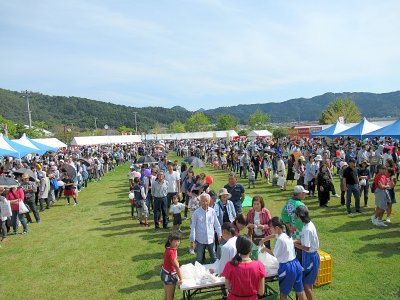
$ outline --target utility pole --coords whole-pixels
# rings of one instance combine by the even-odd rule
[[[33,127],[32,126],[32,122],[31,113],[29,99],[29,93],[26,89],[23,93],[24,93],[26,98],[27,103],[27,107],[28,111],[27,109],[29,120],[29,128]]]
[[[95,125],[95,129],[97,132],[97,121],[98,117],[94,117]]]
[[[134,113],[135,121],[135,134],[137,134],[137,112],[132,112]]]

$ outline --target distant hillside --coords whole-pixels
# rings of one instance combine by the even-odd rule
[[[159,107],[136,108],[77,97],[49,96],[34,92],[30,97],[30,101],[33,120],[47,123],[51,128],[58,125],[73,123],[82,129],[87,128],[94,128],[95,118],[97,118],[97,127],[102,128],[106,123],[111,128],[117,128],[122,125],[131,128],[135,128],[134,112],[137,112],[138,131],[147,132],[158,123],[162,127],[166,127],[175,120],[185,121],[193,113],[180,106],[176,106],[170,109]],[[270,115],[273,122],[310,121],[317,120],[325,108],[330,102],[339,97],[347,97],[355,101],[363,116],[369,117],[400,117],[400,91],[382,94],[366,93],[328,93],[308,99],[302,98],[294,99],[279,103],[251,104],[205,110],[199,110],[207,115],[212,123],[216,121],[219,114],[230,114],[239,119],[241,124],[247,124],[250,115],[258,109]],[[0,88],[0,115],[17,122],[27,124],[28,120],[26,102],[21,93]]]
[[[349,98],[354,101],[360,110],[363,117],[371,118],[372,117],[385,117],[389,116],[396,117],[400,117],[400,91],[380,94],[358,92],[350,93],[327,93],[323,95],[313,97],[309,99],[303,98],[299,98],[277,103],[254,104],[233,106],[229,107],[224,107],[203,111],[208,115],[231,114],[238,118],[243,123],[247,123],[250,115],[254,113],[257,109],[270,115],[272,122],[311,121],[318,120],[322,112],[330,102],[339,97],[344,98]]]
[[[77,97],[49,96],[38,93],[34,93],[29,96],[33,120],[46,122],[51,128],[55,125],[72,123],[81,128],[94,128],[95,124],[95,116],[97,119],[97,127],[102,128],[106,123],[111,128],[117,128],[122,125],[131,128],[135,128],[135,123],[134,112],[137,112],[137,119],[138,131],[147,131],[152,128],[157,122],[162,126],[171,123],[175,120],[186,120],[192,113],[180,107],[175,107],[175,109],[170,109],[159,107],[136,108]],[[0,114],[6,118],[19,122],[28,123],[28,118],[26,102],[21,93],[17,92],[0,89],[0,103],[1,109]]]

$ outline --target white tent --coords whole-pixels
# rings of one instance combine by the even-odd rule
[[[54,138],[38,138],[36,139],[32,139],[32,140],[41,144],[42,144],[53,147],[58,148],[66,148],[67,146],[67,145],[59,140],[60,139]]]
[[[138,143],[142,141],[140,135],[118,135],[114,136],[86,136],[76,137],[72,140],[71,145],[81,146],[84,145],[104,145],[119,144]]]
[[[252,137],[272,137],[273,135],[270,131],[266,130],[254,130],[250,132],[247,136]]]
[[[165,134],[150,134],[142,135],[142,140],[174,140],[197,139],[202,139],[225,138],[231,138],[236,137],[239,135],[233,130],[229,130],[225,131],[218,131],[196,132],[177,133]]]

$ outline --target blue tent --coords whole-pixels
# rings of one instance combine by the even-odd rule
[[[396,138],[396,139],[400,139],[400,119],[398,119],[398,120],[390,125],[387,126],[377,130],[371,132],[365,135],[366,138],[371,138],[380,136]]]
[[[2,134],[0,134],[0,156],[13,156],[18,155],[18,152],[10,146],[4,138]]]
[[[12,140],[15,142],[23,146],[24,146],[32,148],[37,148],[35,152],[36,153],[40,154],[38,155],[43,155],[45,152],[50,151],[56,152],[57,150],[58,149],[47,145],[42,144],[31,139],[27,137],[25,132],[19,140]]]
[[[337,134],[345,130],[349,129],[349,127],[337,121],[336,123],[329,127],[325,129],[318,132],[315,132],[311,134],[311,137],[324,137],[333,138],[337,137]]]
[[[9,156],[20,158],[21,158],[25,156],[30,153],[36,153],[37,151],[37,149],[29,147],[24,146],[20,144],[10,140],[7,138],[3,136],[3,139],[18,153]]]
[[[371,132],[381,128],[381,127],[370,122],[365,118],[361,121],[361,122],[354,126],[335,135],[335,137],[348,136],[349,136],[362,140],[366,138],[367,134]]]

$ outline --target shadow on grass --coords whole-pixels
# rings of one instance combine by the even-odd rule
[[[158,252],[156,253],[141,254],[137,255],[131,257],[132,261],[135,262],[147,260],[157,260],[157,261],[161,259],[162,261],[164,253],[162,252]],[[161,267],[157,266],[158,269]]]
[[[160,274],[161,265],[156,265],[153,269],[143,273],[135,277],[141,280],[146,281],[150,280],[151,278]],[[162,256],[161,256],[157,259],[162,259]]]
[[[126,200],[115,200],[111,201],[108,201],[102,202],[97,205],[101,206],[114,206],[120,204],[124,204],[128,201]]]
[[[122,212],[114,213],[110,214],[110,216],[114,216],[126,214],[130,216],[130,212],[128,211],[124,211]],[[101,220],[99,219],[98,219],[96,220]]]
[[[342,232],[360,231],[363,230],[370,230],[373,225],[371,224],[372,223],[364,218],[361,220],[353,220],[349,221],[338,227],[332,229],[329,231],[333,233]],[[363,215],[360,215],[356,214],[361,217]]]
[[[385,231],[387,232],[382,232],[375,234],[363,236],[359,238],[360,240],[365,241],[370,241],[376,239],[380,240],[383,239],[389,239],[398,238],[399,236],[399,232],[397,231]],[[385,230],[384,228],[383,230]]]
[[[111,237],[120,236],[129,235],[133,235],[138,233],[139,232],[134,230],[130,230],[128,231],[116,232],[114,233],[104,234],[101,236],[106,237]]]
[[[141,284],[134,285],[129,287],[118,290],[119,293],[128,294],[136,293],[141,290],[156,290],[158,291],[163,288],[163,284],[162,284],[161,280],[159,280],[152,282],[148,282]]]
[[[123,224],[115,226],[107,227],[100,227],[89,229],[89,231],[119,231],[125,229],[129,229],[137,227],[140,227],[138,226],[134,226],[137,224],[133,224],[132,223],[128,224]]]
[[[101,222],[99,223],[106,224],[112,224],[110,223],[115,222],[122,221],[131,220],[131,216],[128,214],[124,217],[119,217],[111,218],[99,221]]]
[[[399,242],[397,243],[386,243],[372,244],[368,244],[362,247],[358,250],[354,251],[354,253],[361,254],[369,252],[376,252],[379,257],[384,257],[382,258],[390,257],[394,255],[399,255],[400,253],[400,244]]]

